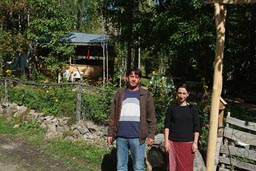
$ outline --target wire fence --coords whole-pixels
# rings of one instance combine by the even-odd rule
[[[26,89],[31,89],[35,88],[39,90],[42,88],[56,87],[60,87],[64,89],[64,87],[70,87],[68,88],[70,89],[66,91],[71,91],[76,93],[76,97],[74,97],[73,102],[68,102],[69,104],[74,103],[75,108],[74,111],[76,120],[79,121],[82,117],[86,110],[88,112],[92,112],[91,106],[95,106],[90,104],[89,100],[90,100],[86,95],[90,94],[90,92],[93,92],[94,94],[98,94],[98,96],[101,96],[101,94],[105,94],[107,90],[101,87],[99,87],[78,82],[74,83],[68,83],[70,82],[64,83],[53,84],[51,83],[38,83],[30,81],[25,81],[20,79],[7,77],[2,77],[4,78],[0,78],[1,96],[1,102],[7,104],[11,103],[10,96],[15,94],[10,94],[10,91],[14,89],[16,87],[24,85],[27,86]],[[66,92],[63,89],[63,93],[59,100],[63,101],[65,97]],[[48,98],[44,98],[44,102],[47,102]],[[68,105],[63,104],[64,109]],[[23,99],[28,98],[30,97],[23,97]],[[23,96],[22,92],[19,96]],[[97,105],[96,107],[93,108],[97,108]],[[51,106],[51,104],[48,105]],[[56,100],[57,102],[57,97]],[[93,102],[96,103],[98,102]]]

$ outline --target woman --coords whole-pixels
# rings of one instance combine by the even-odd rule
[[[177,97],[177,103],[170,105],[166,111],[164,127],[165,128],[164,132],[165,138],[165,148],[169,155],[169,171],[193,171],[194,154],[198,149],[198,141],[199,137],[200,123],[197,109],[186,101],[189,96],[189,89],[187,84],[183,83],[176,88]]]

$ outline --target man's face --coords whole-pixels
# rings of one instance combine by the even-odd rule
[[[136,76],[135,72],[131,72],[131,73],[128,77],[128,81],[129,87],[130,89],[134,89],[137,88],[140,83],[141,78],[137,75]]]

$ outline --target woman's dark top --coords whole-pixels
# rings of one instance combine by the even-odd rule
[[[176,105],[178,104],[174,104],[169,106],[166,112],[164,126],[165,128],[169,128],[169,140],[181,142],[189,142],[194,140],[194,132],[199,132],[200,130],[200,124],[198,112],[192,105],[182,106]]]

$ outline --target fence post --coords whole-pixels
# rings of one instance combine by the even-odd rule
[[[77,94],[77,102],[76,115],[76,119],[78,122],[81,118],[81,105],[82,97],[81,99],[82,88],[81,84],[78,85]]]
[[[5,97],[4,102],[7,106],[8,102],[8,86],[7,79],[3,79],[5,80],[4,84],[5,82]]]

